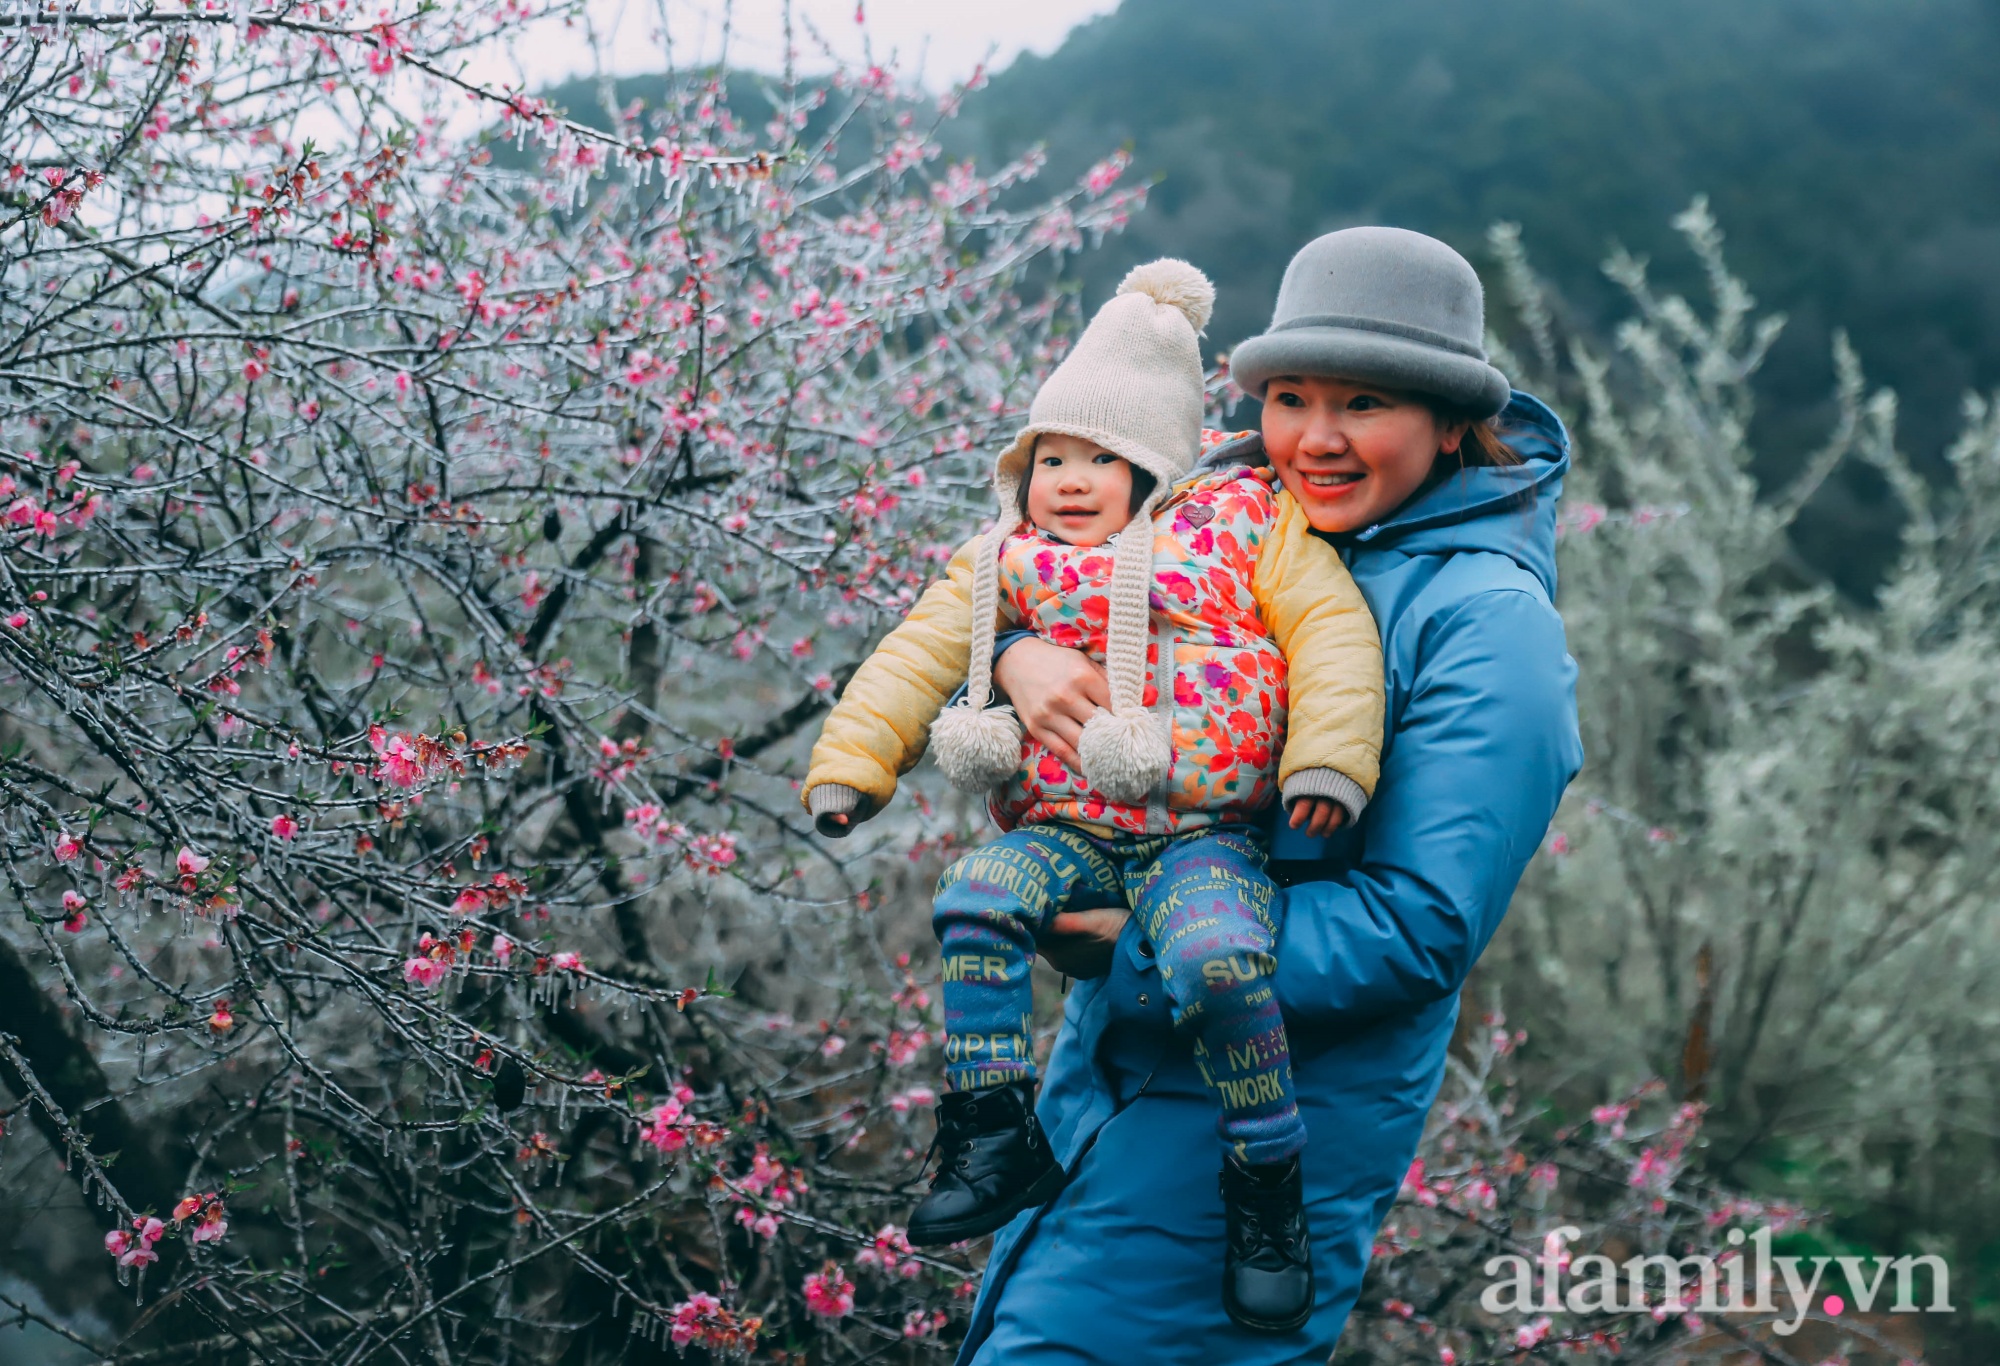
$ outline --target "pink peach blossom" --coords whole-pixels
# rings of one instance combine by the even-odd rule
[[[404,978],[413,984],[428,988],[434,987],[448,975],[450,965],[428,956],[416,956],[406,960],[403,970]]]
[[[191,1242],[198,1244],[220,1240],[226,1234],[228,1227],[223,1204],[218,1201],[208,1205],[200,1222],[191,1234]]]
[[[843,1268],[829,1261],[822,1270],[808,1275],[803,1283],[803,1292],[809,1312],[820,1317],[837,1320],[852,1313],[854,1306],[854,1285],[846,1278]]]
[[[415,787],[422,779],[426,770],[420,751],[409,736],[398,734],[386,740],[378,750],[382,762],[378,771],[380,776],[396,786],[404,788]]]
[[[1525,1351],[1534,1348],[1547,1338],[1551,1327],[1551,1320],[1547,1315],[1541,1315],[1516,1329],[1513,1335],[1513,1344],[1516,1349]]]

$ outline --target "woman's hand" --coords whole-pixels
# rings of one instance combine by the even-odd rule
[[[1082,767],[1076,748],[1084,726],[1099,709],[1109,709],[1111,702],[1105,670],[1082,652],[1033,638],[1021,640],[1004,652],[994,666],[994,681],[1019,714],[1026,733],[1078,773]]]
[[[1130,913],[1117,907],[1057,913],[1037,944],[1037,952],[1057,971],[1068,977],[1086,979],[1107,975],[1111,968],[1115,946]]]

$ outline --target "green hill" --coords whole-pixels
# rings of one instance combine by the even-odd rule
[[[986,158],[1047,142],[1053,175],[1072,173],[1124,142],[1133,146],[1136,174],[1160,179],[1150,209],[1091,266],[1096,296],[1129,262],[1171,252],[1210,270],[1222,294],[1210,337],[1224,347],[1261,328],[1289,252],[1317,233],[1357,222],[1391,223],[1441,235],[1483,265],[1485,227],[1501,218],[1521,222],[1530,254],[1587,326],[1605,321],[1617,302],[1597,268],[1613,240],[1654,259],[1659,280],[1696,288],[1669,222],[1697,193],[1707,193],[1728,235],[1732,266],[1792,321],[1765,374],[1762,444],[1781,463],[1817,438],[1831,381],[1830,331],[1848,328],[1873,380],[1900,391],[1909,448],[1933,458],[1953,434],[1963,391],[2000,385],[2000,82],[2000,6],[1985,0],[1405,0],[1389,5],[1336,0],[1128,0],[1115,12],[1081,27],[1050,57],[1023,56],[970,101],[954,138]],[[1822,510],[1813,540],[1868,535],[1880,491],[1852,481]],[[1826,543],[1805,548],[1823,564],[1853,550]]]

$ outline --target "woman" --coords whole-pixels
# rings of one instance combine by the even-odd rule
[[[1042,952],[1082,981],[1071,993],[1037,1110],[1069,1181],[1051,1204],[1019,1217],[997,1236],[961,1363],[1324,1363],[1353,1307],[1374,1236],[1412,1159],[1442,1074],[1463,980],[1490,938],[1582,755],[1574,708],[1574,670],[1553,605],[1555,510],[1569,453],[1561,422],[1485,362],[1481,287],[1469,263],[1441,242],[1402,230],[1359,227],[1309,243],[1288,266],[1270,330],[1235,351],[1236,382],[1265,403],[1261,432],[1212,450],[1208,463],[1269,464],[1319,532],[1339,546],[1381,629],[1386,677],[1386,730],[1378,792],[1355,827],[1322,841],[1283,827],[1273,832],[1273,865],[1289,884],[1275,982],[1291,1035],[1295,1086],[1312,1141],[1304,1162],[1315,1310],[1303,1328],[1286,1336],[1254,1335],[1229,1323],[1214,1292],[1226,1256],[1223,1205],[1209,1181],[1214,1115],[1188,1043],[1175,1037],[1148,944],[1121,910],[1066,916]],[[1004,645],[994,675],[1034,736],[1062,753],[1108,695],[1097,667],[1079,653],[1020,638]],[[1279,1229],[1251,1224],[1232,1256],[1306,1260]]]

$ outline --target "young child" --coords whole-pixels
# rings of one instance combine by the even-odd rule
[[[933,918],[943,948],[946,1078],[938,1119],[939,1170],[908,1228],[913,1244],[977,1238],[1054,1195],[1064,1178],[1034,1117],[1030,971],[1037,936],[1058,911],[1129,905],[1221,1111],[1224,1204],[1231,1232],[1223,1295],[1233,1318],[1251,1328],[1289,1332],[1311,1312],[1312,1281],[1297,1158],[1306,1136],[1292,1092],[1287,1039],[1272,985],[1275,899],[1257,814],[1279,798],[1322,833],[1360,813],[1376,782],[1382,721],[1381,654],[1375,623],[1337,554],[1282,491],[1246,470],[1183,481],[1200,447],[1204,389],[1197,337],[1211,310],[1214,290],[1194,267],[1170,259],[1134,269],[1036,396],[1027,425],[995,465],[1001,517],[954,557],[947,571],[854,675],[816,743],[802,797],[822,833],[839,836],[884,807],[927,742],[955,785],[983,792],[1004,835],[956,862],[939,884]],[[1011,707],[989,706],[993,639],[999,626],[1021,626],[1105,663],[1112,705],[1083,728],[1080,774],[1038,742],[1026,741]],[[966,700],[939,714],[962,680]]]

